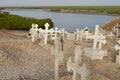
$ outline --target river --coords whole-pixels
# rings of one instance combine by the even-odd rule
[[[71,13],[64,13],[56,12],[52,12],[48,10],[36,9],[6,9],[3,11],[11,12],[9,13],[14,14],[27,17],[38,18],[51,18],[55,25],[55,27],[61,28],[65,28],[65,30],[70,31],[74,31],[78,28],[81,29],[87,26],[88,28],[93,29],[95,28],[95,24],[96,26],[97,24],[101,26],[108,22],[117,16],[102,15],[85,14]]]

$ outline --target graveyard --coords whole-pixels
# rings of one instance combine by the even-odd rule
[[[86,27],[82,29],[76,29],[76,31],[71,32],[65,31],[67,30],[63,28],[59,28],[49,29],[49,23],[44,23],[45,29],[39,28],[38,29],[39,25],[35,23],[31,24],[31,27],[29,31],[6,30],[0,30],[0,80],[120,80],[120,19],[119,17],[109,22],[103,26],[99,26],[99,24],[95,25],[95,30],[91,30],[90,31],[88,27]]]

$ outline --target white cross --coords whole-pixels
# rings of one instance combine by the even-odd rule
[[[119,50],[119,55],[116,56],[116,63],[119,63],[120,65],[120,46],[118,45],[117,44],[114,48],[117,50]],[[120,45],[120,40],[118,42]]]
[[[98,28],[99,30],[99,25],[96,25],[95,32],[96,33],[92,36],[86,36],[86,39],[94,39],[93,45],[93,49],[97,49],[97,44],[100,40],[105,40],[106,37],[101,34],[99,34]],[[101,41],[101,42],[102,42],[103,41]],[[100,48],[101,48],[101,47],[100,46]]]
[[[71,57],[68,59],[67,64],[67,70],[70,71],[72,70],[73,72],[73,80],[76,80],[77,78],[77,73],[80,74],[81,74],[81,68],[80,64],[82,63],[82,56],[81,56],[83,52],[83,49],[79,46],[77,46],[74,51],[75,55],[75,58],[74,63],[72,62]]]
[[[111,31],[108,35],[108,37],[112,38],[113,36],[114,38],[114,35]]]
[[[36,37],[37,39],[37,35],[38,25],[36,24],[32,24],[31,34],[32,40],[33,43],[35,40]]]
[[[80,39],[81,42],[84,36],[85,36],[83,28],[82,30],[77,29],[76,37],[76,41],[78,41]]]
[[[47,22],[45,25],[45,39],[44,37],[45,44],[47,44],[48,36],[48,30],[49,24]]]
[[[52,53],[55,57],[55,80],[59,80],[59,65],[62,60],[64,57],[62,52],[60,48],[60,40],[56,39],[55,39],[54,43],[54,47],[51,48],[51,51]]]
[[[55,39],[57,39],[57,34],[58,30],[57,32],[58,28],[56,26],[55,31]]]
[[[119,35],[119,28],[118,27],[120,26],[117,22],[116,24],[113,29],[112,29],[115,34],[116,32],[117,39]]]
[[[119,50],[119,56],[120,54],[120,46],[118,45],[117,44],[114,48],[116,49],[114,50]],[[119,45],[120,44],[120,40],[118,40]]]

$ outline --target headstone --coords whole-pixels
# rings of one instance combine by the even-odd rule
[[[107,50],[102,50],[101,47],[102,49],[102,44],[105,44],[106,42],[106,36],[104,36],[100,33],[99,32],[99,26],[97,25],[96,24],[95,33],[93,36],[86,36],[87,39],[93,39],[94,40],[93,43],[93,48],[85,48],[84,51],[85,49],[85,54],[86,56],[91,58],[92,59],[103,59],[103,56],[107,56]],[[99,44],[97,48],[97,46],[98,42]]]
[[[80,66],[82,63],[82,57],[83,51],[82,47],[78,46],[77,46],[74,51],[75,55],[75,59],[73,63],[70,56],[69,60],[68,58],[67,65],[67,69],[70,73],[71,70],[73,73],[73,80],[77,80],[77,74],[81,75],[79,74],[83,73],[81,71],[81,66]],[[79,80],[80,80],[80,79],[79,78]]]
[[[51,51],[52,53],[55,57],[55,80],[59,80],[59,65],[63,58],[64,58],[63,54],[61,50],[60,44],[60,40],[56,39],[54,42],[54,47],[52,47]]]
[[[116,63],[120,64],[120,46],[118,45],[117,44],[114,48],[116,49],[114,50],[119,50],[119,55],[116,56]],[[120,41],[117,42],[120,44]]]

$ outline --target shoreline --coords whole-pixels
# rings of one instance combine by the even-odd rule
[[[73,14],[71,13],[78,14],[84,14],[97,15],[101,15],[114,16],[120,16],[120,14],[114,14],[104,13],[100,12],[102,13],[98,12],[96,12],[92,11],[94,12],[86,10],[84,11],[80,11],[68,10],[60,10],[60,11],[48,10],[52,12],[65,13],[69,13]]]

